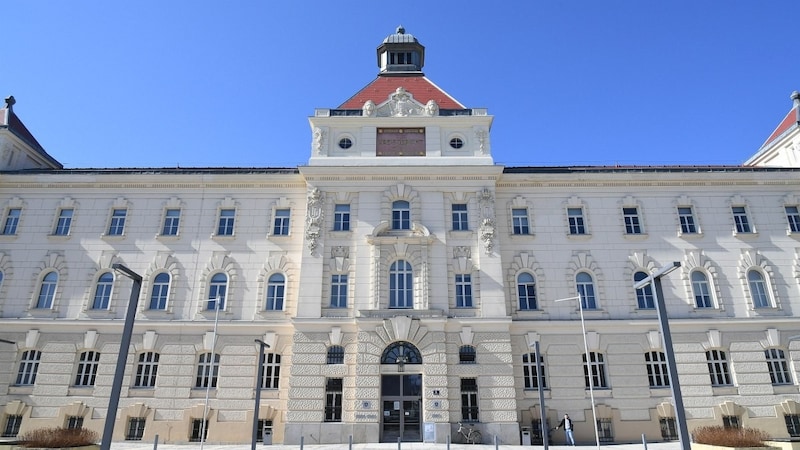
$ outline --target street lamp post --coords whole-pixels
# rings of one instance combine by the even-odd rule
[[[654,288],[653,292],[666,359],[671,391],[675,405],[675,412],[681,450],[690,450],[691,446],[685,414],[684,406],[678,376],[677,368],[665,304],[663,298],[663,292],[661,282],[662,277],[681,266],[680,262],[675,261],[671,265],[665,266],[654,273],[634,284],[634,290],[641,289],[652,283]]]
[[[200,450],[203,450],[207,431],[207,419],[211,386],[215,376],[217,367],[216,362],[216,355],[215,350],[217,338],[218,323],[220,306],[223,297],[217,296],[214,301],[215,317],[212,337],[211,354],[211,360],[209,363],[209,368],[206,379],[206,388],[203,415],[201,424],[200,445]]]
[[[133,282],[122,335],[120,345],[108,407],[101,444],[101,450],[110,450],[123,380],[128,354],[132,336],[134,323],[142,282],[142,277],[125,266],[121,264],[113,264],[111,268],[134,281]]]
[[[584,358],[586,359],[584,367],[588,376],[591,406],[593,418],[593,424],[597,450],[600,450],[600,444],[596,410],[593,390],[594,378],[589,365],[589,359],[588,342],[583,311],[583,300],[581,295],[556,300],[553,302],[559,302],[571,300],[578,300],[580,318],[584,342],[584,347],[585,351]]]
[[[533,344],[535,354],[537,381],[537,387],[540,406],[540,422],[541,434],[543,442],[543,449],[548,450],[548,430],[546,422],[546,418],[545,401],[543,388],[544,380],[544,374],[542,370],[540,351],[540,344],[537,339]]]
[[[0,339],[0,343],[3,343],[15,345],[17,343],[15,342],[3,339]]]
[[[259,415],[261,391],[263,382],[264,362],[265,357],[264,352],[264,348],[270,348],[270,345],[259,339],[255,339],[255,342],[259,344],[259,353],[256,384],[254,407],[252,433],[251,450],[255,450],[258,432],[258,419]]]

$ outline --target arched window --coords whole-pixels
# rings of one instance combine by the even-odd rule
[[[698,308],[713,308],[713,300],[711,296],[709,282],[705,273],[699,270],[695,270],[691,274],[692,289],[695,300],[695,306]]]
[[[58,279],[58,275],[56,271],[51,271],[44,276],[41,283],[40,290],[36,306],[36,308],[43,309],[52,309],[55,296]]]
[[[393,343],[386,347],[381,357],[381,364],[422,364],[422,358],[418,349],[411,343],[404,341],[399,341]]]
[[[592,277],[588,272],[581,272],[576,275],[576,288],[581,300],[581,307],[584,309],[597,309],[594,284]]]
[[[222,273],[218,273],[212,276],[209,286],[208,296],[207,309],[212,311],[217,309],[221,310],[225,310],[225,304],[228,278],[226,274]]]
[[[344,364],[344,356],[345,352],[343,347],[339,345],[332,345],[328,348],[327,357],[327,364]]]
[[[267,293],[265,305],[265,310],[271,310],[278,311],[283,310],[285,294],[285,277],[281,274],[277,273],[269,276],[267,287]]]
[[[757,270],[753,269],[748,271],[747,278],[751,293],[753,304],[755,308],[767,308],[772,306],[772,302],[770,296],[763,274]]]
[[[389,293],[390,297],[389,308],[404,308],[408,309],[413,307],[413,273],[411,264],[404,260],[400,260],[391,264],[389,272]]]
[[[639,309],[655,309],[655,304],[652,287],[652,283],[650,283],[640,289],[636,289],[637,305]],[[638,271],[634,275],[634,282],[638,282],[645,279],[649,276],[646,272]]]
[[[517,282],[519,305],[519,310],[537,310],[536,285],[535,279],[532,274],[525,272],[518,274]]]
[[[397,230],[410,230],[410,205],[408,201],[400,200],[392,202],[392,229]]]
[[[165,272],[160,273],[154,278],[151,295],[149,309],[154,310],[165,310],[167,306],[169,290],[171,278],[169,274]]]
[[[114,278],[112,272],[105,272],[98,278],[96,286],[94,299],[92,305],[92,309],[99,310],[108,309],[113,288],[113,284]]]

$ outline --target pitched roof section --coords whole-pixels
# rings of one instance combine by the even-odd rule
[[[421,74],[410,74],[403,76],[380,76],[374,80],[337,108],[340,109],[361,109],[367,100],[371,100],[378,105],[388,100],[390,95],[394,93],[398,87],[402,87],[413,96],[415,100],[424,104],[430,100],[434,100],[441,109],[467,109],[463,105]]]
[[[0,111],[0,129],[7,129],[18,138],[24,142],[32,149],[45,159],[55,168],[64,168],[61,164],[46,152],[44,148],[38,142],[33,135],[19,118],[13,111],[14,98],[11,96],[6,99],[6,105]]]
[[[796,127],[800,126],[800,108],[794,107],[784,118],[778,126],[761,146],[762,149],[766,147],[785,133]]]

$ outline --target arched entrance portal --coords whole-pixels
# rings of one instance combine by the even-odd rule
[[[422,375],[418,369],[423,362],[419,351],[412,343],[401,341],[388,345],[381,356],[381,364],[395,366],[396,370],[391,373],[383,372],[381,379],[381,395],[382,415],[381,442],[397,442],[398,438],[403,442],[422,442],[421,421]],[[416,368],[409,373],[410,366]]]

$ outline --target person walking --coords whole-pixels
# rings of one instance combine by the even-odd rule
[[[565,414],[563,418],[560,422],[556,429],[563,427],[565,432],[565,438],[566,444],[571,446],[575,446],[573,431],[573,422],[570,418],[568,414]]]

